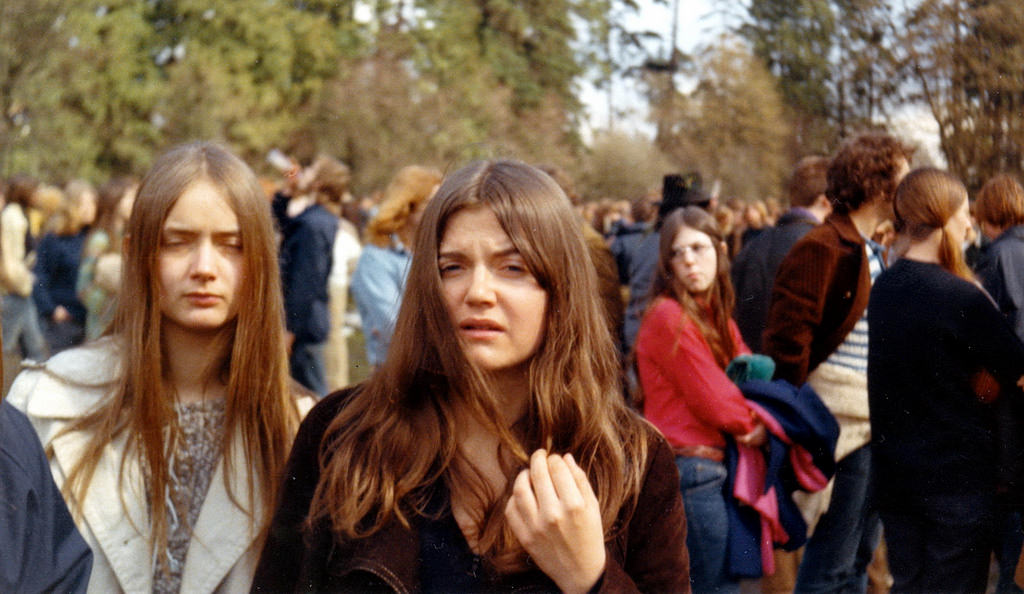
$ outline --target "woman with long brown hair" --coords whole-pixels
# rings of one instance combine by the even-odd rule
[[[473,591],[520,588],[583,592],[599,586],[607,590],[687,591],[688,587],[685,524],[669,448],[653,429],[622,403],[616,349],[594,294],[597,280],[570,204],[556,183],[541,171],[516,161],[476,162],[448,176],[426,209],[416,238],[406,294],[386,362],[365,384],[326,397],[303,424],[292,452],[278,509],[253,587],[267,592],[387,589],[398,591]]]
[[[697,206],[674,210],[662,223],[659,241],[659,258],[650,294],[651,300],[638,333],[635,353],[645,417],[663,433],[674,451],[689,530],[687,540],[691,562],[692,585],[696,592],[738,592],[739,580],[727,575],[728,512],[724,487],[728,472],[724,466],[726,434],[746,445],[761,445],[767,434],[737,387],[724,372],[727,365],[735,357],[749,352],[732,317],[733,297],[726,243],[713,216]]]
[[[1024,369],[1024,347],[989,297],[980,289],[963,260],[962,246],[971,223],[966,188],[953,175],[936,169],[920,169],[909,173],[896,189],[893,205],[902,258],[880,275],[872,288],[868,313],[869,336],[868,375],[872,453],[878,505],[885,530],[890,568],[895,580],[894,592],[984,591],[995,538],[995,499],[997,484],[997,463],[994,412],[990,396],[979,392],[979,377],[993,378],[1016,398]]]
[[[249,588],[263,534],[273,508],[272,497],[303,408],[310,407],[310,397],[298,402],[289,379],[273,227],[268,204],[253,173],[241,160],[217,145],[200,143],[181,146],[158,158],[142,182],[126,230],[120,298],[113,326],[102,339],[65,352],[17,377],[8,399],[28,415],[50,455],[52,469],[78,525],[95,554],[90,592],[244,592]]]

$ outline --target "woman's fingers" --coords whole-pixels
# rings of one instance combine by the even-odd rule
[[[505,508],[506,519],[513,533],[540,568],[565,592],[586,591],[596,582],[604,568],[605,558],[604,540],[599,505],[586,475],[571,456],[550,455],[541,449],[531,456],[529,469],[521,471],[514,481],[511,496]]]
[[[567,510],[577,510],[585,504],[578,484],[568,463],[562,456],[550,455],[547,460],[550,477],[559,501]]]
[[[571,454],[567,454],[565,457],[567,464],[572,474],[578,489],[585,502],[590,503],[596,506],[598,502],[594,493],[588,477],[581,467],[575,461]]]
[[[524,469],[517,476],[514,482],[511,496],[507,507],[514,507],[520,518],[527,524],[532,523],[537,516],[538,504],[531,483],[529,471]]]
[[[538,509],[541,510],[549,509],[558,503],[558,497],[549,472],[548,455],[545,450],[539,449],[533,453],[530,460],[529,477],[537,503]]]

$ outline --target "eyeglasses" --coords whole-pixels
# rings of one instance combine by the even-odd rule
[[[671,251],[672,259],[681,259],[688,253],[692,254],[694,258],[699,259],[713,253],[714,247],[711,243],[699,242],[694,244],[679,246],[674,246]]]

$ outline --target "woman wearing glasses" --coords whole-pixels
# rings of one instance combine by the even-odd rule
[[[651,291],[651,300],[639,331],[635,353],[642,394],[644,416],[663,433],[675,451],[688,527],[687,542],[691,564],[691,582],[695,592],[715,591],[722,592],[738,591],[738,581],[726,574],[728,520],[724,487],[727,471],[724,462],[725,434],[732,435],[738,443],[759,446],[767,435],[737,387],[728,378],[724,369],[735,356],[749,353],[731,316],[734,300],[728,269],[726,244],[711,214],[692,206],[674,211],[665,219],[660,233],[659,260]]]

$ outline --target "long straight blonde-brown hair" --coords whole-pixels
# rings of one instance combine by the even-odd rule
[[[968,198],[968,193],[962,182],[950,173],[934,168],[922,168],[909,172],[896,189],[893,204],[896,232],[909,242],[922,240],[937,230],[942,234],[939,249],[939,263],[947,271],[972,283],[976,279],[965,261],[960,240],[951,236],[945,225]]]
[[[648,452],[643,422],[626,407],[622,397],[616,349],[597,299],[596,276],[568,199],[550,177],[529,165],[513,161],[475,162],[448,176],[427,206],[418,230],[408,281],[386,362],[351,398],[328,428],[320,450],[321,475],[311,507],[310,524],[328,520],[337,538],[348,540],[366,537],[394,520],[408,527],[415,518],[427,514],[427,503],[440,485],[477,503],[478,551],[501,572],[524,567],[526,555],[504,520],[503,511],[516,473],[527,464],[529,455],[539,447],[555,453],[572,453],[586,471],[598,497],[606,536],[610,536],[616,517],[637,497]],[[548,297],[544,338],[527,366],[531,394],[523,417],[510,427],[502,423],[501,401],[485,375],[465,358],[443,298],[437,252],[447,224],[455,213],[472,208],[489,208]],[[496,494],[459,453],[455,422],[464,413],[471,413],[498,436],[502,445],[496,454],[509,482],[504,492]]]
[[[125,234],[121,291],[115,320],[108,333],[120,342],[121,373],[109,398],[95,411],[72,424],[66,431],[87,431],[92,435],[77,465],[70,470],[65,489],[76,512],[86,497],[107,495],[88,492],[102,450],[118,436],[127,433],[127,451],[119,470],[124,481],[126,460],[137,456],[146,474],[153,551],[163,560],[168,538],[166,490],[169,480],[168,452],[180,433],[174,406],[174,394],[164,383],[169,354],[162,343],[161,289],[158,263],[163,223],[180,196],[192,185],[203,180],[219,190],[237,216],[244,262],[242,280],[236,297],[237,313],[220,332],[226,358],[223,368],[209,370],[227,381],[226,424],[221,453],[226,485],[236,504],[241,505],[234,494],[239,485],[230,485],[232,452],[238,437],[244,453],[248,502],[262,495],[265,507],[261,518],[250,508],[251,528],[258,532],[268,525],[274,506],[272,501],[298,421],[298,412],[292,396],[282,327],[283,311],[274,233],[269,206],[253,173],[244,162],[220,146],[206,142],[180,146],[159,157],[141,183]]]

